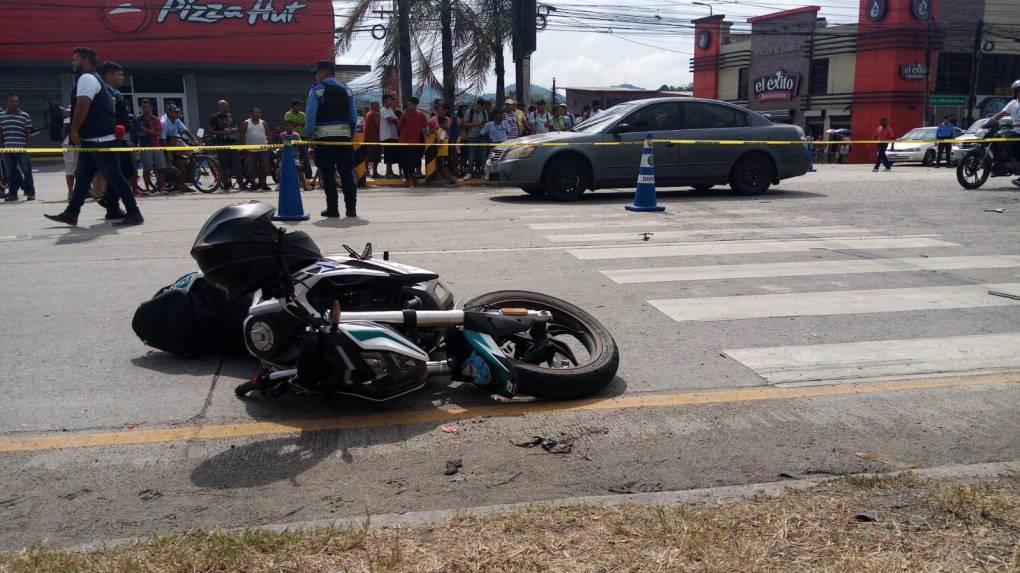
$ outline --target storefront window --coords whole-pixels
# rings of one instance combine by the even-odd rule
[[[809,95],[824,95],[828,93],[829,64],[830,60],[826,58],[824,59],[818,59],[811,62],[809,91]]]
[[[740,68],[738,71],[738,92],[737,99],[743,101],[748,100],[749,84],[749,68]]]
[[[970,73],[972,57],[968,54],[941,53],[939,57],[936,73],[936,92],[942,94],[968,94],[970,86]]]
[[[982,56],[978,81],[978,93],[994,95],[1012,95],[1010,87],[1013,81],[1020,78],[1020,55],[988,53]]]

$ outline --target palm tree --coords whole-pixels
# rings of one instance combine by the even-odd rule
[[[496,102],[502,102],[505,97],[505,48],[512,38],[513,22],[510,0],[476,0],[472,6],[467,6],[465,28],[470,37],[466,44],[472,46],[458,53],[457,69],[458,74],[471,88],[480,89],[484,84],[490,69],[494,68],[496,79]]]
[[[406,38],[401,41],[399,19],[403,14],[389,22],[382,51],[376,62],[381,74],[386,68],[400,63],[401,94],[405,100],[412,95],[411,81],[412,75],[418,80],[418,96],[425,85],[443,91],[445,100],[452,103],[456,96],[458,79],[472,87],[483,85],[488,69],[473,73],[458,63],[465,53],[473,50],[477,36],[467,24],[472,21],[471,9],[466,0],[399,0],[398,12],[406,11],[408,22]],[[357,0],[337,34],[335,53],[342,53],[350,49],[354,36],[360,31],[365,31],[374,0]],[[436,68],[441,63],[443,80],[439,79]]]

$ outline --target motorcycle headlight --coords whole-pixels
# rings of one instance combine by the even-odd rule
[[[536,146],[530,145],[525,146],[514,147],[505,155],[505,159],[510,160],[524,159],[530,157],[537,150]]]

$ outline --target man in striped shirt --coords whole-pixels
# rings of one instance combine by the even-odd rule
[[[13,148],[26,148],[30,146],[33,128],[30,115],[20,109],[20,101],[18,95],[13,94],[8,96],[6,110],[0,112],[0,147]],[[9,190],[4,200],[8,202],[17,200],[19,188],[24,188],[26,199],[30,201],[35,199],[35,190],[32,172],[30,155],[26,152],[2,154],[4,165],[9,177]]]

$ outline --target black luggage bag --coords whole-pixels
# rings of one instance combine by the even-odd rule
[[[132,323],[133,330],[145,344],[163,351],[179,355],[192,357],[211,354],[244,352],[243,333],[243,323],[252,302],[252,295],[229,300],[224,292],[208,283],[198,271],[182,277],[173,284],[163,288],[150,300],[142,303],[136,311]]]

